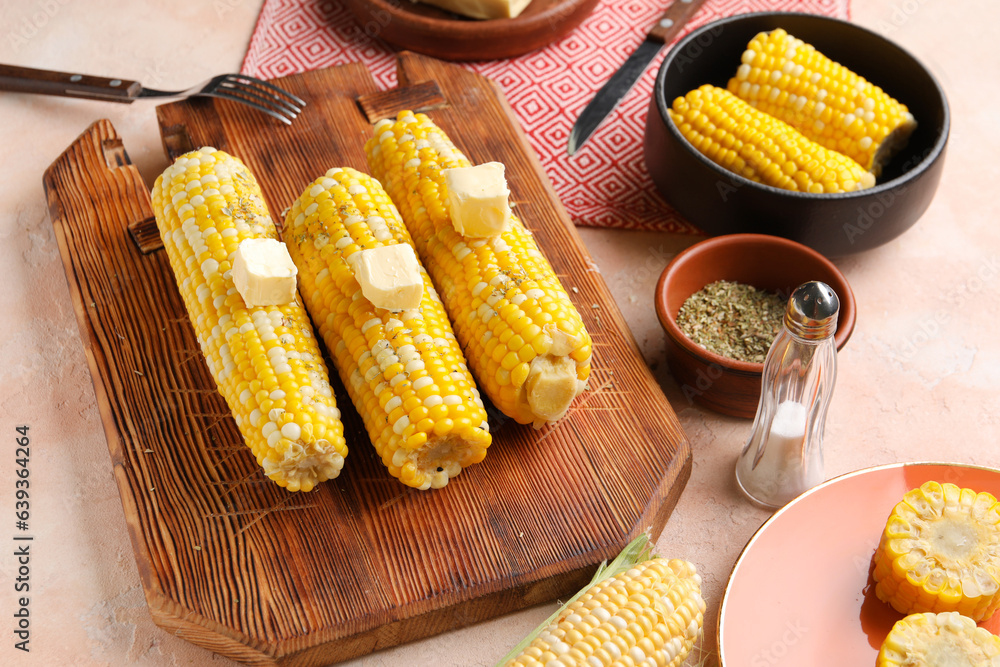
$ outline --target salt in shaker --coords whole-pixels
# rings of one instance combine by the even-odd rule
[[[834,339],[840,304],[836,293],[825,283],[814,281],[798,286],[789,299],[781,331],[772,343],[764,363],[761,396],[751,434],[737,461],[736,477],[739,487],[755,503],[770,508],[778,508],[825,479],[822,445],[825,420],[836,377],[836,348]]]

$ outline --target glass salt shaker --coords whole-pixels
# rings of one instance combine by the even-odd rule
[[[763,367],[761,396],[751,434],[737,461],[736,477],[739,487],[755,503],[770,508],[782,507],[795,497],[825,480],[822,444],[826,416],[836,377],[836,347],[834,339],[840,304],[836,293],[824,282],[812,281],[799,286],[789,298],[781,331],[770,347]]]

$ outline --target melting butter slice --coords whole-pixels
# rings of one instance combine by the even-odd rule
[[[423,281],[414,249],[409,244],[394,244],[363,250],[355,254],[359,257],[353,263],[354,275],[361,287],[362,293],[375,307],[393,311],[398,311],[418,308],[423,295]]]
[[[516,18],[527,6],[531,0],[418,0],[424,4],[428,4],[468,17],[479,19]]]
[[[458,233],[466,237],[475,238],[485,238],[497,236],[508,229],[511,216],[509,201],[510,194],[504,175],[505,169],[503,164],[498,162],[490,162],[475,166],[442,169],[448,194],[448,208],[452,223]]]
[[[232,278],[235,286],[248,307],[282,305],[292,302],[295,298],[297,269],[284,244],[276,239],[266,238],[250,238],[242,241],[234,254],[232,266]]]
[[[547,421],[555,421],[563,416],[576,396],[586,388],[586,382],[577,379],[577,364],[569,355],[580,341],[577,337],[569,335],[550,324],[544,330],[553,340],[548,352],[533,359],[525,383],[528,404],[540,419],[536,427],[543,425]]]

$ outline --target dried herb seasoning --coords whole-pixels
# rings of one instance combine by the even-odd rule
[[[694,342],[711,352],[736,360],[754,363],[763,363],[771,344],[781,329],[786,305],[785,300],[773,292],[758,289],[753,286],[731,281],[716,281],[690,296],[681,307],[676,320],[681,331]]]

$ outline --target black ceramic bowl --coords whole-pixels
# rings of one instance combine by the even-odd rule
[[[658,72],[645,130],[645,159],[656,186],[672,206],[692,223],[710,235],[747,232],[775,235],[795,240],[833,258],[875,248],[897,237],[913,225],[929,206],[940,179],[950,122],[947,101],[939,83],[911,54],[878,34],[846,21],[802,13],[753,13],[718,20],[693,31],[671,49]],[[674,99],[706,83],[724,87],[736,71],[748,42],[759,32],[780,28],[807,42],[832,59],[853,70],[908,106],[919,124],[905,149],[893,157],[874,188],[845,194],[814,194],[793,192],[758,184],[721,168],[700,153],[684,139],[666,113]]]

